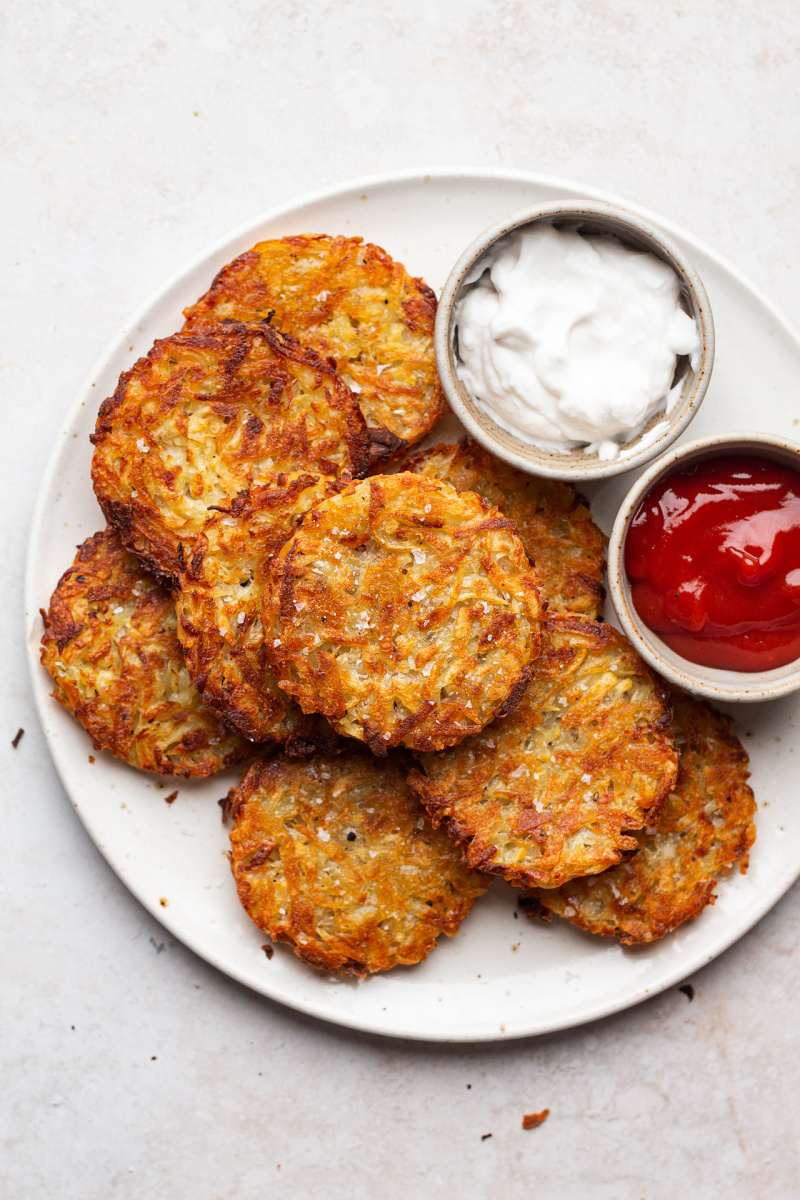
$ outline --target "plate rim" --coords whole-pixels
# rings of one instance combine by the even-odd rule
[[[733,931],[726,929],[689,965],[678,962],[651,987],[636,987],[622,1000],[602,999],[584,1006],[583,1015],[551,1019],[545,1025],[484,1029],[471,1022],[469,1028],[444,1032],[404,1027],[355,1014],[325,1011],[319,1002],[301,995],[289,996],[281,985],[266,987],[243,970],[233,970],[190,933],[175,930],[168,911],[150,902],[126,875],[124,860],[117,864],[91,830],[91,819],[73,793],[67,770],[52,740],[49,717],[52,699],[42,679],[37,645],[31,645],[30,622],[39,611],[34,578],[34,562],[47,499],[63,450],[62,432],[72,426],[92,392],[93,383],[119,351],[130,330],[145,319],[159,301],[191,273],[252,235],[258,228],[308,206],[333,200],[359,190],[425,183],[433,180],[459,187],[472,182],[501,181],[564,189],[564,198],[591,199],[618,204],[659,226],[712,260],[718,268],[737,281],[781,327],[800,355],[800,335],[771,300],[724,256],[679,225],[626,198],[557,176],[505,168],[446,167],[429,169],[403,169],[360,176],[305,193],[288,202],[271,206],[254,218],[240,224],[192,258],[148,294],[106,344],[79,385],[74,398],[63,414],[41,476],[29,527],[23,591],[24,637],[31,691],[50,757],[66,795],[92,842],[116,876],[147,912],[189,949],[220,972],[273,1001],[318,1020],[360,1032],[407,1041],[449,1044],[474,1044],[509,1041],[577,1028],[623,1011],[668,989],[713,961],[749,932],[781,899],[800,876],[800,855],[794,868],[781,873]]]

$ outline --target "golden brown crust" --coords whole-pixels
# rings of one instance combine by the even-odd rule
[[[332,355],[345,382],[351,383],[369,426],[385,427],[395,439],[392,448],[420,440],[447,409],[435,367],[433,341],[436,301],[433,291],[420,279],[413,278],[381,248],[357,238],[300,235],[260,243],[220,270],[207,294],[187,310],[185,330],[194,330],[211,320],[264,320],[295,335],[323,356]]]
[[[281,690],[265,655],[261,608],[269,561],[291,535],[304,513],[323,499],[343,489],[343,483],[306,474],[277,477],[272,483],[252,488],[216,514],[197,539],[180,578],[176,599],[178,631],[190,674],[205,702],[220,712],[250,740],[282,742],[287,753],[310,753],[314,749],[332,748],[338,738],[322,716],[305,716],[297,704]]]
[[[451,937],[489,882],[460,864],[460,853],[443,831],[434,830],[404,779],[407,767],[399,758],[377,760],[356,746],[336,756],[320,756],[300,762],[276,756],[255,761],[231,795],[231,863],[240,900],[253,921],[274,940],[289,943],[297,956],[319,969],[362,975],[424,960],[442,931]]]
[[[676,780],[677,757],[669,731],[670,710],[663,686],[620,633],[609,626],[562,613],[542,622],[542,651],[535,664],[529,689],[514,712],[448,752],[419,755],[421,770],[411,772],[410,780],[436,823],[444,822],[451,835],[463,845],[469,866],[502,874],[514,885],[555,887],[578,875],[598,873],[638,848],[631,831],[641,826],[648,812],[655,814]]]
[[[638,851],[629,861],[590,878],[577,879],[555,891],[538,891],[534,899],[548,913],[555,913],[590,932],[617,936],[624,944],[647,943],[659,939],[715,902],[716,879],[737,864],[744,873],[756,833],[753,819],[757,808],[748,780],[748,757],[732,730],[730,719],[707,703],[673,689],[674,716],[672,729],[680,754],[678,779],[654,825],[637,833]]]
[[[210,510],[252,486],[287,471],[308,471],[327,476],[364,474],[372,461],[366,425],[354,397],[330,367],[313,352],[264,325],[232,324],[159,340],[146,357],[121,376],[115,394],[102,403],[92,440],[95,446],[92,475],[95,491],[109,523],[117,529],[124,543],[156,571],[171,578],[178,574],[188,551],[209,518]]]
[[[365,741],[377,755],[400,743],[416,749],[436,749],[456,743],[520,700],[539,647],[540,602],[537,583],[513,524],[470,492],[460,496],[449,485],[412,474],[377,476],[353,485],[313,509],[270,565],[271,588],[265,593],[263,616],[266,651],[282,688],[295,697],[305,712],[323,712],[340,733]]]
[[[446,481],[459,492],[474,491],[490,506],[495,506],[514,522],[535,568],[551,611],[571,611],[595,619],[601,615],[604,598],[605,538],[592,519],[587,502],[570,484],[525,473],[505,464],[472,439],[464,438],[458,445],[441,444],[401,459],[399,468]]]
[[[88,732],[96,749],[106,749],[135,768],[158,774],[205,778],[251,755],[255,749],[202,701],[186,670],[176,634],[177,619],[172,598],[129,552],[124,550],[113,530],[106,529],[83,542],[72,566],[63,575],[43,616],[45,628],[41,651],[42,662],[55,682],[54,696]]]

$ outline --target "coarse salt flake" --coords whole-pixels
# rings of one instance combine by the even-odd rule
[[[239,625],[243,624],[245,620],[245,613],[240,611],[237,615],[237,621]]]
[[[330,834],[325,830],[319,830],[318,833],[319,840],[325,843],[330,842]]]

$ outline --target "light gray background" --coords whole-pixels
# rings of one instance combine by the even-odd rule
[[[354,176],[405,167],[502,166],[560,175],[626,196],[683,225],[730,258],[800,325],[797,195],[800,185],[800,8],[787,0],[686,0],[682,2],[411,0],[130,2],[0,3],[0,201],[3,231],[0,273],[2,606],[3,920],[2,1106],[5,1138],[0,1191],[13,1200],[139,1198],[387,1200],[504,1197],[544,1200],[673,1200],[675,1196],[777,1198],[797,1196],[798,894],[796,889],[737,946],[693,979],[695,1000],[674,989],[625,1014],[573,1032],[501,1046],[440,1048],[364,1037],[301,1018],[235,985],[170,939],[124,890],[82,830],[52,769],[32,706],[22,646],[21,588],[28,527],[39,479],[62,415],[92,362],[132,309],[168,276],[232,227],[293,196]],[[548,1106],[552,1114],[538,1130],[522,1132],[521,1114]],[[26,733],[16,751],[8,744],[20,725]]]

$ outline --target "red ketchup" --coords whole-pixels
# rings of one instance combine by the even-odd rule
[[[667,477],[651,489],[638,508],[626,539],[625,567],[631,582],[633,604],[643,621],[676,653],[695,663],[711,667],[750,672],[778,668],[800,657],[800,472],[753,454],[709,458]]]

